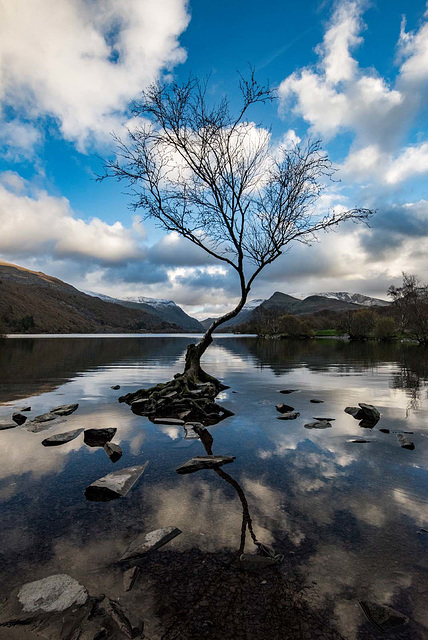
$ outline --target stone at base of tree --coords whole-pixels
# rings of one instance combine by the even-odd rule
[[[413,450],[415,449],[415,446],[413,442],[412,442],[402,434],[397,434],[397,439],[401,447],[406,449]]]
[[[18,599],[25,613],[26,612],[35,612],[39,611],[48,612],[58,612],[63,611],[72,606],[83,606],[87,601],[89,596],[85,588],[74,579],[66,574],[57,574],[23,585],[18,593]]]
[[[11,419],[19,425],[21,425],[25,423],[27,419],[27,416],[25,416],[18,412],[14,412]]]
[[[275,407],[278,412],[283,413],[287,413],[292,412],[294,411],[294,407],[291,406],[283,403],[280,403],[275,406]]]
[[[43,440],[41,444],[46,447],[53,446],[57,446],[65,444],[73,440],[79,436],[83,432],[82,428],[75,430],[54,435]]]
[[[300,415],[300,413],[298,412],[286,412],[276,418],[279,420],[292,420],[297,419]]]
[[[360,601],[359,603],[367,619],[380,631],[384,633],[385,632],[394,630],[408,623],[409,622],[409,618],[400,612],[386,605],[380,605],[376,603],[368,601]]]
[[[76,411],[80,404],[76,403],[75,404],[61,405],[51,410],[52,411],[49,412],[59,416],[71,415],[70,414]]]
[[[120,446],[116,444],[111,442],[107,442],[104,446],[104,450],[110,459],[113,463],[117,462],[122,456],[122,450]]]
[[[91,428],[84,430],[84,441],[88,446],[93,447],[104,447],[104,445],[112,440],[117,431],[117,428]]]
[[[128,611],[117,601],[109,599],[106,608],[107,612],[122,634],[126,635],[129,639],[140,638],[144,638],[144,622],[136,617],[134,614]]]
[[[329,428],[333,425],[327,421],[322,420],[324,421],[318,421],[310,423],[305,424],[304,427],[308,429],[324,429]]]
[[[186,474],[205,469],[213,469],[231,463],[235,460],[236,456],[224,456],[220,455],[214,456],[198,456],[192,458],[176,469],[176,472],[180,474]]]
[[[115,471],[97,480],[86,488],[85,496],[88,500],[106,502],[126,496],[142,475],[150,462],[148,461],[143,465],[135,466]]]
[[[125,563],[130,566],[137,566],[146,555],[148,553],[161,547],[182,533],[182,531],[176,527],[167,527],[164,528],[141,534],[135,538],[121,557],[119,561],[121,563]]]
[[[11,429],[12,428],[16,428],[18,425],[15,421],[11,420],[0,420],[0,431],[3,430]]]

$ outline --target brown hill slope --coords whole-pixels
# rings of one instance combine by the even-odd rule
[[[46,274],[25,269],[21,267],[0,261],[0,323],[6,333],[116,333],[121,332],[182,331],[177,326],[143,311],[104,301],[81,292],[72,286]]]

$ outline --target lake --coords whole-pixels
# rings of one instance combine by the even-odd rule
[[[68,573],[86,586],[92,596],[101,593],[138,603],[150,638],[252,638],[325,637],[301,626],[301,636],[286,635],[277,625],[270,635],[266,630],[281,608],[276,599],[285,582],[301,599],[301,605],[334,622],[340,633],[350,639],[378,637],[358,606],[359,599],[392,606],[411,618],[411,625],[393,637],[428,638],[428,531],[427,468],[428,434],[428,352],[414,344],[349,343],[341,340],[269,340],[230,336],[217,337],[204,356],[203,367],[230,387],[217,400],[235,414],[209,429],[213,439],[213,454],[237,456],[224,470],[224,477],[208,469],[181,477],[174,470],[193,456],[206,455],[200,440],[185,440],[183,427],[153,424],[117,401],[120,395],[167,380],[182,369],[188,336],[120,336],[12,338],[0,341],[0,420],[29,404],[31,418],[61,404],[80,403],[77,412],[46,424],[46,430],[32,434],[23,425],[0,433],[0,467],[1,597],[6,597],[24,583],[56,573]],[[130,593],[124,596],[122,570],[114,563],[139,533],[169,526],[179,527],[183,533],[153,554],[143,576]],[[151,461],[145,473],[126,497],[109,502],[90,502],[83,495],[88,484],[114,470],[146,462]],[[43,438],[76,428],[117,427],[115,441],[123,450],[123,457],[113,465],[102,448],[86,447],[81,436],[59,447],[43,447]],[[261,574],[232,572],[238,551],[256,552],[248,522],[255,538],[284,555],[283,562]],[[381,412],[381,420],[372,428],[363,428],[343,408],[362,402],[372,404]],[[274,404],[285,401],[301,414],[296,420],[280,421]],[[317,417],[332,417],[331,427],[321,430],[304,428]],[[415,450],[400,448],[396,434],[405,431]],[[224,607],[224,629],[219,630],[218,607]],[[285,388],[294,392],[287,395],[278,393]]]

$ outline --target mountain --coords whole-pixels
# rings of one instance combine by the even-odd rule
[[[240,313],[234,318],[225,323],[221,326],[220,330],[222,330],[239,325],[248,320],[253,310],[259,306],[265,301],[262,299],[254,299],[247,302],[244,306]],[[200,322],[204,330],[207,330],[212,323],[216,318],[210,317],[205,319]]]
[[[351,294],[347,292],[328,292],[324,293],[318,293],[314,295],[332,299],[336,299],[342,301],[356,304],[361,305],[366,307],[377,306],[389,306],[391,303],[387,301],[377,298],[370,297],[362,294],[357,293]]]
[[[93,292],[87,291],[86,293],[106,301],[121,305],[125,307],[141,310],[167,322],[174,324],[184,331],[189,332],[196,332],[200,333],[205,330],[199,321],[185,313],[178,305],[171,300],[142,297],[130,297],[122,299],[114,298]]]
[[[74,287],[56,278],[15,265],[0,261],[0,322],[4,327],[4,331],[10,333],[19,333],[27,331],[31,333],[104,333],[162,332],[181,331],[179,326],[144,310],[128,307],[85,294]]]

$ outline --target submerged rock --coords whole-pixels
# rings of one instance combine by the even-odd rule
[[[292,420],[297,419],[300,415],[300,413],[298,412],[286,412],[276,418],[279,420]]]
[[[27,416],[25,416],[18,412],[14,412],[11,419],[19,425],[21,425],[25,423],[27,419]]]
[[[51,612],[60,612],[72,606],[83,606],[87,601],[89,596],[84,586],[83,586],[67,574],[56,574],[46,578],[25,584],[18,593],[18,598],[25,612],[34,612],[38,611]]]
[[[88,446],[93,447],[103,447],[106,443],[111,441],[118,430],[115,428],[93,428],[89,429],[84,429],[84,441]]]
[[[335,418],[327,417],[313,417],[313,420],[320,421],[325,421],[329,422],[337,420]]]
[[[120,446],[114,443],[108,442],[104,444],[104,450],[110,459],[113,463],[119,460],[122,456],[122,450]]]
[[[58,446],[69,442],[73,440],[79,436],[83,432],[82,428],[75,430],[54,435],[43,440],[41,444],[44,446]]]
[[[361,438],[356,438],[354,439],[350,439],[349,442],[352,443],[368,443],[372,441]]]
[[[0,420],[0,431],[3,430],[14,428],[15,428],[19,425],[14,421],[5,419],[7,420]]]
[[[415,449],[415,446],[413,442],[412,442],[402,434],[397,434],[397,439],[401,447],[406,449],[413,450]]]
[[[275,407],[277,411],[283,414],[284,413],[292,412],[294,411],[294,407],[287,405],[283,403],[279,403]]]
[[[128,564],[131,566],[136,566],[139,562],[148,552],[156,550],[170,541],[182,533],[182,531],[175,527],[168,527],[141,534],[136,538],[134,539],[120,559],[119,562]]]
[[[50,413],[52,413],[56,415],[61,416],[69,415],[75,411],[76,411],[79,406],[78,402],[75,404],[61,405],[51,410]]]
[[[322,420],[314,422],[305,424],[304,427],[308,429],[324,429],[329,428],[332,426],[330,422]]]
[[[132,639],[137,638],[144,638],[144,622],[138,618],[132,613],[124,609],[124,607],[115,600],[109,599],[106,608],[108,614],[117,626],[121,633]]]
[[[27,412],[31,411],[31,406],[26,406],[28,407],[24,407],[19,410],[23,412]]]
[[[290,394],[298,390],[292,389],[283,389],[285,390],[280,390],[279,393],[284,394]]]
[[[380,428],[379,431],[383,433],[389,434],[390,432],[390,430],[385,428]]]
[[[111,386],[111,389],[116,390],[118,390],[122,387],[118,384]]]
[[[384,632],[390,631],[409,623],[409,618],[391,607],[368,601],[360,601],[359,603],[363,611],[367,618],[379,631]]]
[[[126,496],[129,491],[136,483],[144,472],[150,462],[148,460],[144,465],[134,466],[113,472],[97,480],[86,488],[85,493],[85,497],[91,501],[100,501],[105,502]]]
[[[223,456],[219,455],[215,456],[200,456],[194,457],[189,460],[185,463],[176,469],[176,472],[180,474],[186,474],[195,472],[204,469],[213,469],[217,467],[221,466],[225,464],[231,463],[235,460],[236,456]]]
[[[320,403],[324,403],[324,401],[319,399],[311,399],[310,402],[312,403],[316,403],[316,404]]]

